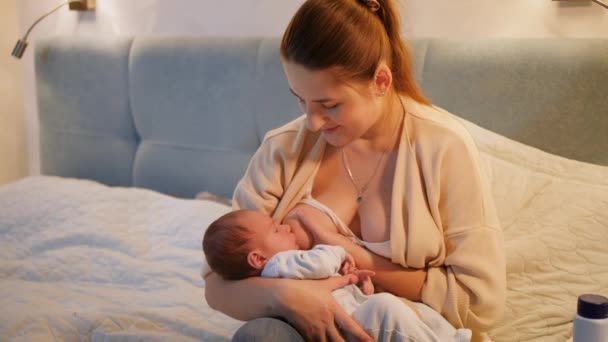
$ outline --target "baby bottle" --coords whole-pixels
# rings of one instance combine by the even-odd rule
[[[577,312],[573,324],[573,342],[608,342],[608,298],[600,295],[590,294],[585,294],[578,297]]]

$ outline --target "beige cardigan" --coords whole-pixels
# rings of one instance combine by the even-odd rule
[[[390,223],[392,262],[407,268],[428,268],[428,275],[422,291],[422,301],[442,314],[454,327],[468,327],[477,332],[486,331],[500,316],[504,308],[506,289],[506,271],[502,232],[499,225],[489,187],[481,171],[478,152],[468,132],[451,114],[438,108],[419,104],[408,98],[403,98],[407,113],[398,151],[395,174],[393,187]],[[279,128],[268,132],[261,146],[252,159],[244,176],[237,186],[233,200],[233,207],[259,210],[270,214],[278,221],[305,195],[305,184],[312,178],[324,152],[325,142],[318,133],[307,131],[303,116]]]

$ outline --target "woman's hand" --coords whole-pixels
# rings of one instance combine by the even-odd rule
[[[290,324],[294,326],[306,341],[345,341],[338,327],[354,336],[361,341],[372,341],[371,337],[361,327],[335,300],[331,294],[333,290],[358,282],[358,277],[352,273],[348,275],[332,277],[322,280],[286,280],[276,294],[279,305],[278,311],[281,316],[288,320]]]

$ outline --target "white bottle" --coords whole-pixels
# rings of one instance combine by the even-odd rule
[[[573,342],[608,342],[608,298],[600,295],[586,294],[578,297],[577,313],[573,323]]]

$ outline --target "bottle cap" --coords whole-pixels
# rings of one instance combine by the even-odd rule
[[[578,315],[588,319],[603,319],[608,318],[608,298],[600,295],[592,294],[585,294],[578,297],[578,301],[577,310]]]

